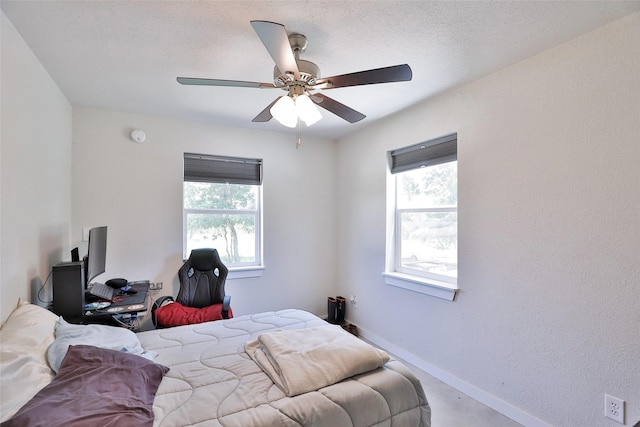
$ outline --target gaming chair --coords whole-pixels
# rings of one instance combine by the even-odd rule
[[[225,283],[228,273],[228,269],[222,262],[216,249],[205,248],[192,250],[189,258],[178,271],[178,276],[180,283],[180,289],[175,300],[180,305],[172,307],[172,311],[180,310],[177,315],[172,316],[173,322],[169,325],[162,325],[160,321],[156,322],[157,309],[167,307],[164,302],[173,301],[173,297],[167,296],[159,298],[154,304],[152,311],[153,322],[158,326],[174,326],[178,324],[199,323],[203,321],[217,320],[219,312],[224,320],[233,316],[230,307],[230,296],[225,294]],[[175,320],[176,316],[180,319]]]

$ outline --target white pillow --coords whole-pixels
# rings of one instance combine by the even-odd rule
[[[70,345],[88,345],[135,354],[146,358],[152,361],[158,354],[151,351],[145,351],[142,347],[135,333],[125,328],[112,326],[94,324],[86,325],[69,324],[61,316],[57,322],[55,333],[55,340],[49,347],[47,351],[47,357],[51,369],[57,372],[65,356]]]
[[[4,421],[9,418],[39,391],[53,380],[54,374],[47,363],[46,356],[46,351],[55,338],[55,326],[58,319],[56,315],[42,307],[19,301],[18,306],[9,316],[0,329],[0,397],[0,422]]]

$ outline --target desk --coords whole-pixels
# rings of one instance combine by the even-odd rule
[[[103,324],[127,327],[132,330],[137,328],[137,323],[146,313],[148,309],[148,303],[149,281],[141,281],[139,282],[130,282],[129,285],[138,292],[132,295],[119,295],[111,305],[103,309],[91,310],[85,310],[81,320],[82,324]],[[91,302],[93,297],[87,296],[87,302]]]

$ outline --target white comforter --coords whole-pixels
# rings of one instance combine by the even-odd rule
[[[377,369],[348,378],[338,383],[292,397],[287,397],[249,356],[245,351],[245,344],[265,332],[280,329],[299,329],[328,325],[325,321],[307,312],[298,310],[285,310],[238,317],[222,321],[137,333],[144,350],[160,353],[154,361],[171,368],[159,387],[154,403],[155,426],[236,426],[240,427],[261,426],[317,426],[338,427],[361,426],[389,426],[430,427],[430,409],[420,383],[404,365],[394,359]]]

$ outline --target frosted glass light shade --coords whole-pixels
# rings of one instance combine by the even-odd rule
[[[283,96],[271,107],[270,112],[273,117],[283,125],[288,127],[293,128],[297,125],[298,113],[293,99],[286,95]]]
[[[310,126],[320,120],[322,116],[316,105],[311,100],[306,94],[302,94],[297,97],[295,101],[295,107],[297,111],[297,115],[304,121],[307,126]]]

